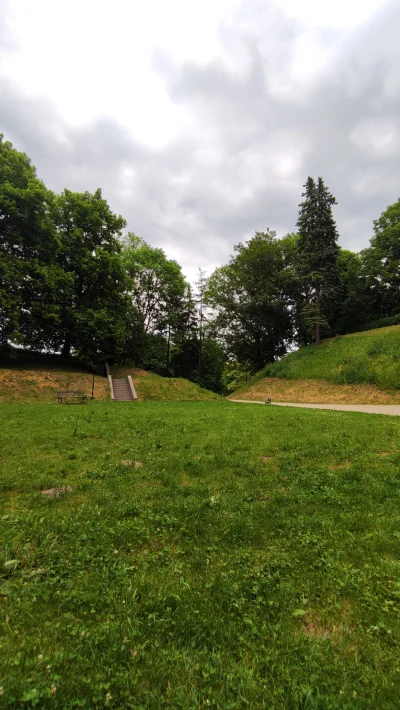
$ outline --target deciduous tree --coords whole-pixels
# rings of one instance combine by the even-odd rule
[[[287,273],[282,246],[273,231],[265,233],[257,232],[255,237],[244,244],[240,243],[235,248],[235,254],[228,265],[219,268],[210,276],[207,292],[207,302],[214,310],[213,324],[226,346],[229,355],[240,363],[250,363],[253,371],[261,369],[265,364],[273,361],[285,353],[289,342],[293,336],[293,325],[286,288]]]
[[[23,321],[31,317],[33,312],[43,312],[49,309],[45,296],[56,280],[54,265],[59,246],[50,213],[53,196],[36,175],[36,171],[29,158],[25,154],[18,151],[0,133],[0,342],[5,343],[9,340],[20,341],[22,337]]]
[[[56,198],[53,215],[54,221],[61,244],[58,262],[63,271],[64,281],[57,298],[59,313],[58,326],[50,343],[54,349],[60,348],[64,356],[70,355],[71,349],[87,357],[111,357],[123,352],[129,318],[129,302],[126,291],[127,281],[121,258],[121,247],[119,239],[126,220],[114,214],[98,189],[93,193],[77,193],[66,190]]]
[[[367,282],[382,317],[396,313],[400,313],[400,198],[395,203],[389,206],[374,223],[374,235],[371,240],[369,249],[363,250],[362,255]]]
[[[145,335],[157,336],[157,343],[163,343],[159,336],[165,338],[164,369],[169,370],[171,355],[171,349],[177,340],[184,303],[184,296],[187,286],[180,267],[176,261],[168,259],[162,249],[152,247],[142,239],[129,232],[124,241],[122,259],[124,267],[129,278],[129,293],[133,305],[141,316]]]

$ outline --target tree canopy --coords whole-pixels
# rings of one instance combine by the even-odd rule
[[[42,306],[47,290],[47,285],[52,279],[51,267],[59,247],[58,237],[51,216],[53,195],[38,178],[29,158],[24,154],[15,150],[10,142],[4,140],[4,136],[0,133],[0,342],[6,343],[20,335],[23,316]]]
[[[275,232],[256,233],[255,237],[244,244],[240,242],[235,248],[236,254],[227,265],[216,270],[209,280],[207,294],[207,302],[215,311],[214,326],[226,343],[229,354],[241,362],[251,362],[253,369],[259,369],[268,362],[272,361],[286,352],[287,342],[291,340],[293,333],[293,325],[289,309],[290,297],[285,287],[288,279],[282,246]]]

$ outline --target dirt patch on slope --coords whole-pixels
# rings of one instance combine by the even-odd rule
[[[0,368],[0,402],[16,402],[27,403],[42,402],[57,403],[57,390],[76,390],[83,391],[89,398],[92,388],[92,374],[83,372],[52,370],[52,371],[12,369]],[[110,398],[108,381],[106,377],[95,376],[94,396],[96,400],[105,400]]]
[[[400,404],[400,392],[380,390],[376,385],[360,384],[335,384],[322,380],[302,379],[294,380],[278,378],[264,378],[254,383],[241,388],[229,396],[230,399],[265,400],[271,396],[272,401],[321,404]]]

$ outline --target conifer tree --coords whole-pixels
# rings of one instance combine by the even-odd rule
[[[299,216],[297,224],[299,234],[298,251],[301,271],[311,290],[311,301],[305,306],[304,313],[306,320],[315,326],[315,341],[318,345],[321,340],[321,326],[327,324],[327,312],[334,293],[338,270],[337,263],[339,248],[337,244],[338,234],[331,207],[337,203],[335,197],[331,194],[320,177],[316,183],[310,176],[304,186],[305,190],[302,195],[304,199],[300,205]]]

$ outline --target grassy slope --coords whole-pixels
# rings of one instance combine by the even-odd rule
[[[381,403],[400,402],[400,396],[400,366],[400,325],[386,328],[342,336],[324,341],[320,346],[308,346],[286,356],[279,361],[268,366],[247,385],[236,392],[233,396],[252,399],[268,396],[285,401],[314,402]],[[275,383],[269,378],[278,378]]]
[[[255,380],[235,391],[229,398],[259,401],[265,401],[267,397],[271,397],[274,402],[282,402],[341,404],[400,404],[400,391],[392,390],[381,390],[376,385],[360,384],[333,384],[324,380],[308,379],[288,379],[273,377],[263,377]]]
[[[309,346],[287,356],[280,361],[265,368],[265,375],[296,379],[300,378],[321,379],[337,384],[345,384],[366,383],[375,384],[382,388],[400,388],[400,326],[393,326],[387,328],[344,336],[324,341],[320,346]]]
[[[18,369],[0,368],[0,402],[45,402],[54,403],[56,399],[56,391],[61,390],[83,390],[87,396],[91,396],[92,386],[92,375],[87,372],[80,372],[76,370],[60,370],[56,369],[50,370]],[[95,375],[95,397],[102,400],[110,398],[109,389],[107,378]]]
[[[0,402],[42,402],[55,403],[57,390],[83,390],[89,397],[92,389],[92,374],[75,368],[58,367],[54,362],[50,363],[44,358],[34,358],[31,363],[25,362],[14,367],[0,368]],[[221,399],[218,395],[201,388],[185,379],[175,378],[164,378],[157,375],[133,368],[114,368],[114,375],[123,377],[131,373],[140,400],[186,400],[195,401]],[[108,381],[105,377],[95,375],[95,400],[108,400],[110,396]]]
[[[112,372],[116,377],[132,376],[132,380],[140,400],[177,401],[194,401],[221,400],[222,398],[217,394],[202,388],[194,383],[182,378],[171,378],[163,377],[137,368],[125,367],[119,367],[117,368],[112,368]]]
[[[56,399],[56,392],[60,390],[82,390],[89,398],[92,390],[92,373],[83,363],[75,358],[63,358],[58,355],[39,355],[17,350],[15,350],[16,359],[9,363],[0,367],[0,403],[7,402],[16,402],[37,403],[41,402],[54,403]],[[94,392],[96,399],[105,400],[110,399],[109,386],[106,378],[96,374]]]
[[[400,623],[399,552],[400,520],[400,419],[368,415],[250,407],[223,402],[182,403],[146,402],[135,405],[104,403],[74,408],[8,405],[0,406],[0,442],[2,473],[0,481],[1,597],[0,683],[3,687],[2,707],[75,708],[263,708],[274,709],[398,708]],[[69,494],[49,501],[39,491],[60,485],[73,487]]]

